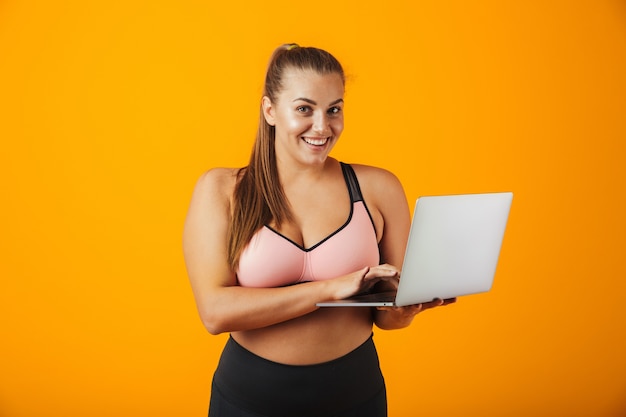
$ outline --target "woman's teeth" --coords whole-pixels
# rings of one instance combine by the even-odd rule
[[[317,146],[325,145],[328,140],[328,138],[313,138],[303,137],[304,141],[309,144]]]

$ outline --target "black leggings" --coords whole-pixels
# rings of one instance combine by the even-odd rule
[[[231,338],[226,344],[213,380],[209,417],[387,417],[386,389],[372,337],[346,356],[321,364],[300,366],[286,365],[264,359],[248,351]]]

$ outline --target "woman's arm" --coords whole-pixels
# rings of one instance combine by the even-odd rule
[[[382,228],[382,234],[379,244],[381,255],[381,262],[401,268],[403,263],[411,223],[409,207],[402,185],[396,176],[389,172],[381,169],[371,167],[357,166],[356,173],[361,175],[360,181],[368,204],[373,203],[376,213],[375,220],[378,228]],[[377,309],[374,316],[375,325],[382,329],[397,329],[409,326],[412,322],[416,314],[427,309],[451,303],[455,300],[434,300],[434,301],[406,307],[382,307]],[[381,291],[392,289],[389,283],[383,282],[379,284]]]
[[[200,316],[207,330],[212,334],[261,328],[301,316],[316,310],[316,302],[343,298],[357,293],[386,274],[393,276],[395,272],[378,271],[379,268],[368,268],[331,280],[307,283],[281,288],[246,288],[238,286],[235,274],[231,269],[227,261],[228,232],[230,224],[230,202],[236,179],[236,170],[224,169],[214,169],[203,175],[199,180],[194,191],[185,224],[183,240],[184,255],[188,274]]]

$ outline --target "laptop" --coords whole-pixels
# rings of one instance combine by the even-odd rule
[[[430,196],[421,197],[417,199],[397,291],[359,295],[343,300],[335,300],[317,303],[321,307],[348,307],[405,306],[431,301],[436,298],[443,300],[465,295],[487,292],[492,287],[513,196],[511,192],[494,193]]]

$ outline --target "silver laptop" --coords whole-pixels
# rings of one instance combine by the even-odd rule
[[[364,294],[347,299],[317,303],[319,307],[358,306],[404,306],[431,301],[436,298],[444,299],[490,291],[492,286],[513,196],[511,192],[499,193],[473,194],[421,197],[417,199],[399,284],[397,292],[387,293]]]

